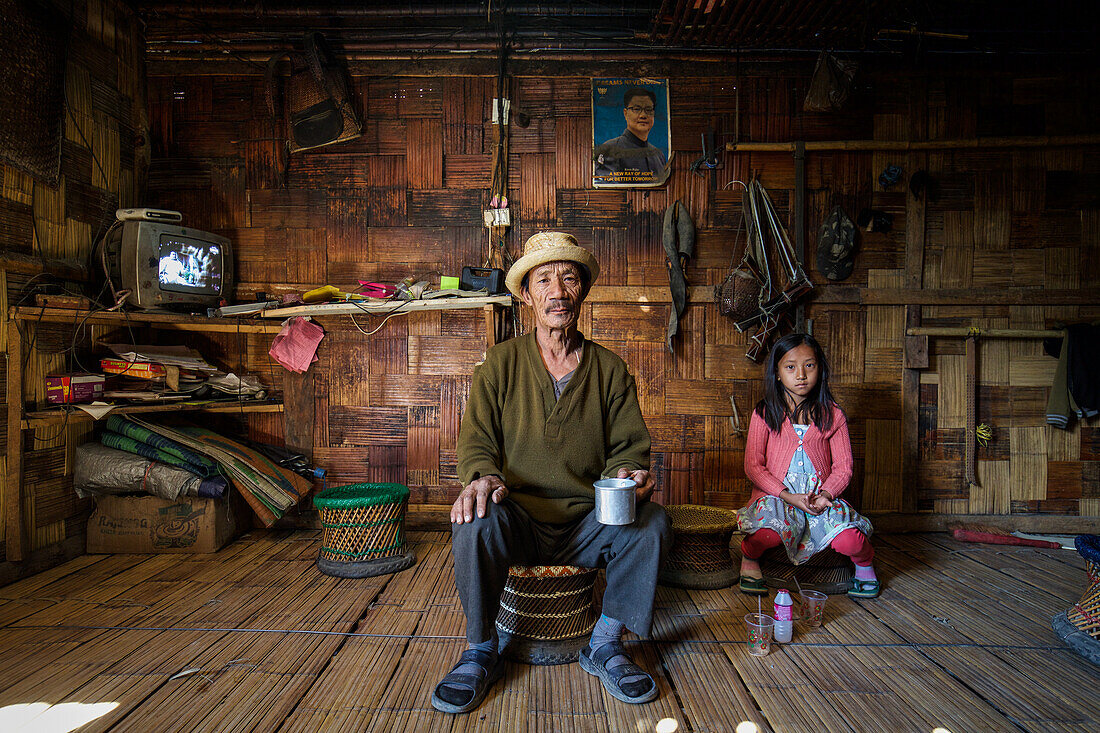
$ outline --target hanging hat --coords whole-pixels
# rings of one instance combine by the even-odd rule
[[[524,278],[535,267],[554,261],[566,261],[573,262],[585,268],[589,275],[589,285],[595,282],[599,273],[599,265],[594,256],[587,250],[579,246],[574,236],[563,232],[540,232],[533,235],[526,241],[523,254],[510,268],[505,280],[508,289],[517,297],[521,297],[521,285]]]
[[[836,206],[821,225],[817,251],[818,271],[829,280],[843,280],[852,273],[854,266],[853,254],[855,247],[855,225],[840,206]]]

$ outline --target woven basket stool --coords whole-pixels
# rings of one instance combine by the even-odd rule
[[[362,578],[397,572],[415,565],[415,554],[408,550],[404,526],[405,514],[410,491],[405,485],[360,483],[326,489],[314,497],[314,505],[319,510],[323,532],[317,567],[323,573],[339,577]]]
[[[593,601],[593,590],[599,570],[572,566],[512,566],[500,602],[500,609],[496,622],[501,647],[509,658],[530,664],[551,665],[576,661],[580,651],[586,644],[598,616]]]
[[[782,547],[775,547],[766,551],[760,559],[762,573],[768,587],[795,589],[794,577],[797,571],[798,584],[804,589],[817,591],[831,595],[848,593],[853,575],[852,560],[830,548],[821,551],[796,568],[790,561]]]
[[[737,525],[736,513],[722,508],[688,504],[665,506],[675,538],[657,579],[661,584],[693,589],[717,589],[732,586],[738,579],[738,571],[733,564],[730,552],[730,538]]]
[[[1088,585],[1079,602],[1067,611],[1057,615],[1052,620],[1052,627],[1056,634],[1076,652],[1093,663],[1100,666],[1100,535],[1080,535],[1075,538],[1075,547],[1085,561]]]

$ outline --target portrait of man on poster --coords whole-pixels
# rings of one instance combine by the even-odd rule
[[[667,83],[663,80],[629,79],[593,79],[593,184],[598,187],[648,187],[660,185],[667,179],[670,146],[669,139]]]

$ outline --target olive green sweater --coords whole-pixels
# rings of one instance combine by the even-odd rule
[[[482,476],[495,474],[502,478],[512,498],[538,520],[553,523],[575,521],[594,508],[593,482],[604,476],[616,476],[619,469],[649,469],[650,437],[638,405],[635,381],[620,356],[585,338],[581,362],[559,399],[555,401],[552,378],[541,359],[534,332],[502,343],[489,350],[485,362],[475,370],[457,444],[459,477],[465,485]]]

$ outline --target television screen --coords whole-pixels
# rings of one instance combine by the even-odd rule
[[[218,243],[200,240],[169,233],[162,233],[159,242],[159,282],[161,290],[202,295],[217,295],[221,293],[221,284],[222,272],[221,261],[222,253]]]

